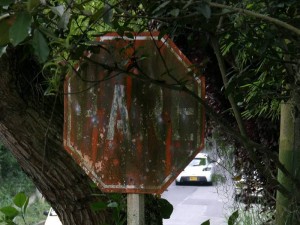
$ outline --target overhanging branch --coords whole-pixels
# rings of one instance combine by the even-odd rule
[[[227,9],[231,11],[240,13],[257,18],[270,22],[276,25],[284,28],[291,31],[299,36],[300,36],[300,29],[289,24],[285,22],[275,18],[265,15],[261,14],[248,10],[231,6],[221,4],[212,2],[208,2],[208,3],[211,7],[218,8]]]

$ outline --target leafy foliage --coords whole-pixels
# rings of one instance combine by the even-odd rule
[[[28,35],[31,23],[31,16],[29,13],[25,12],[20,12],[16,17],[16,18],[12,26],[10,27],[9,32],[9,39],[11,43],[15,46],[25,40],[25,39]]]
[[[19,193],[13,198],[14,205],[0,208],[0,211],[3,215],[1,219],[0,217],[0,222],[8,224],[15,224],[14,221],[17,216],[18,216],[22,217],[25,222],[25,215],[28,204],[29,198],[23,193]]]
[[[169,219],[173,211],[173,207],[166,199],[160,198],[158,202],[159,208],[159,209],[161,213],[162,218],[167,219]]]
[[[91,204],[92,209],[97,212],[102,210],[109,209],[112,211],[112,215],[114,219],[115,224],[118,225],[126,224],[126,218],[127,204],[126,200],[127,196],[122,194],[114,193],[115,194],[111,194],[107,195],[108,200],[106,202],[100,201],[102,202],[95,202]],[[161,217],[156,219],[157,220],[156,224],[160,224],[161,223],[160,218],[167,219],[170,218],[171,215],[173,211],[173,206],[165,199],[158,197],[154,199],[156,199],[154,202],[153,198],[149,198],[147,194],[146,196],[145,203],[146,205],[145,210],[146,224],[153,224],[154,219],[156,218],[149,218],[149,216],[153,215],[147,209],[149,208],[146,206],[151,205],[152,208],[154,204],[158,207],[155,207],[159,213],[158,214],[162,216]]]
[[[203,225],[210,225],[210,220],[207,220],[202,223],[200,224]]]
[[[277,39],[273,34],[278,28],[262,23],[257,24],[250,18],[240,15],[236,15],[229,20],[234,24],[241,23],[243,25],[236,25],[239,29],[232,30],[221,36],[222,45],[221,47],[223,56],[226,58],[231,68],[228,74],[229,80],[229,86],[226,90],[227,94],[232,93],[240,104],[245,110],[243,114],[247,119],[260,117],[265,118],[270,118],[274,120],[278,119],[279,113],[279,102],[287,98],[288,93],[284,89],[284,84],[286,76],[286,66],[284,63],[285,52],[284,48],[286,39]],[[244,98],[241,98],[241,93],[244,93]],[[281,61],[283,63],[277,63]],[[264,40],[263,42],[259,40]]]
[[[233,212],[231,216],[229,217],[228,221],[228,225],[234,225],[235,224],[237,219],[239,216],[238,211],[234,211],[236,212]]]
[[[0,24],[0,30],[2,34],[0,40],[0,48],[10,44],[28,46],[27,50],[32,53],[41,64],[48,62],[53,62],[50,64],[48,63],[43,72],[49,82],[48,85],[49,86],[47,94],[57,91],[60,86],[52,86],[57,84],[52,81],[52,76],[47,76],[47,72],[51,74],[51,70],[58,70],[57,66],[65,67],[60,75],[67,72],[68,68],[72,70],[75,63],[73,60],[79,60],[82,56],[84,50],[91,50],[100,43],[93,42],[94,35],[106,29],[107,25],[103,25],[102,22],[110,23],[108,15],[113,9],[113,7],[108,7],[101,2],[95,2],[90,0],[86,1],[80,1],[73,4],[62,1],[49,1],[45,4],[43,1],[32,0],[28,1],[7,1],[1,2],[3,7],[0,8],[0,13],[1,17]]]
[[[97,212],[98,211],[109,209],[112,211],[112,216],[114,220],[114,224],[117,225],[121,225],[126,224],[126,206],[127,208],[126,200],[126,196],[122,195],[123,194],[113,193],[115,194],[111,194],[107,195],[108,199],[107,202],[102,202],[104,201],[99,202],[95,202],[91,204],[92,209]]]
[[[45,215],[42,214],[43,211],[49,210],[50,207],[48,203],[41,201],[37,201],[32,204],[29,207],[29,198],[22,192],[18,192],[12,199],[13,201],[5,206],[0,207],[0,224],[11,225],[22,225],[35,224],[41,221],[45,220]]]
[[[36,189],[34,185],[30,179],[23,173],[18,164],[9,151],[0,143],[0,207],[0,220],[5,221],[6,224],[12,224],[11,219],[14,216],[14,223],[19,225],[34,224],[46,218],[42,214],[43,210],[48,210],[50,206],[47,202],[39,201],[35,202],[28,207],[28,196],[32,194]]]
[[[17,162],[13,157],[10,152],[6,149],[0,143],[0,180],[1,184],[0,189],[0,207],[11,203],[11,200],[17,193],[22,192],[26,192],[24,193],[29,194],[34,191],[34,186],[30,180],[21,170]]]

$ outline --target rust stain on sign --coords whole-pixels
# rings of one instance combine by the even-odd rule
[[[161,193],[176,177],[179,173],[203,147],[204,127],[204,111],[202,106],[193,98],[183,91],[173,90],[167,87],[179,87],[177,81],[185,79],[191,91],[197,93],[200,97],[204,97],[204,80],[191,68],[191,63],[174,44],[171,40],[166,37],[159,39],[157,34],[143,33],[134,35],[134,39],[121,37],[116,34],[109,34],[97,39],[102,45],[97,54],[93,54],[78,68],[78,72],[69,75],[65,83],[65,106],[64,145],[66,149],[100,188],[106,192],[141,193]]]

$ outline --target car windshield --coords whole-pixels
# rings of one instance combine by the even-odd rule
[[[190,166],[203,166],[207,165],[207,158],[196,158],[194,159],[193,159],[189,165]]]

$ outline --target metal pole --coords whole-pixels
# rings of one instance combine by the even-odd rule
[[[127,225],[145,225],[145,221],[144,204],[145,206],[144,199],[144,194],[127,194]]]

